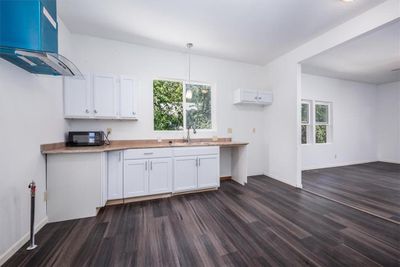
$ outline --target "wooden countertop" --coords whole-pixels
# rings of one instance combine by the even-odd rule
[[[111,141],[110,145],[97,146],[91,147],[66,147],[65,143],[61,143],[45,144],[41,145],[41,154],[55,154],[78,153],[96,153],[110,151],[129,149],[154,148],[177,147],[185,147],[208,146],[233,147],[240,146],[244,146],[249,144],[246,142],[240,142],[232,141],[231,138],[219,138],[216,142],[211,139],[192,139],[191,143],[186,143],[179,139],[175,139],[163,140],[161,143],[156,140],[121,140]]]

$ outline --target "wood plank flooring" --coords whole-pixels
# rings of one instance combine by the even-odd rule
[[[395,164],[379,162],[372,163],[314,170],[303,171],[302,175],[303,181],[303,188],[309,191],[352,206],[379,216],[400,222],[400,164]]]
[[[21,248],[4,266],[191,266],[399,266],[400,248],[400,232],[399,225],[289,186],[264,176],[249,177],[249,184],[243,187],[231,181],[222,182],[220,190],[195,194],[103,208],[97,217],[49,224],[44,227],[37,235],[38,248],[31,253]]]

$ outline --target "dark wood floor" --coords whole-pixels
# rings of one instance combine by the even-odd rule
[[[304,171],[303,174],[303,188],[321,195],[350,205],[372,213],[395,221],[400,222],[400,164],[395,164],[379,162],[341,167]]]
[[[92,218],[48,224],[37,235],[38,248],[31,253],[22,248],[4,266],[255,266],[399,266],[399,258],[400,232],[399,225],[289,186],[263,176],[250,178],[247,186],[243,187],[231,181],[223,182],[219,191],[180,196],[167,199],[104,208],[96,218]]]

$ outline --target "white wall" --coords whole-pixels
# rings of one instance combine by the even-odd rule
[[[395,83],[385,84],[378,86],[378,117],[377,121],[378,139],[378,159],[381,161],[391,162],[400,164],[400,81]]]
[[[272,89],[274,93],[274,105],[265,111],[265,120],[267,129],[265,139],[267,151],[264,173],[271,177],[282,181],[291,185],[301,187],[301,167],[300,116],[301,90],[301,69],[298,64],[302,61],[367,32],[400,18],[400,0],[388,0],[383,3],[314,39],[268,64],[265,68],[265,82],[267,87]]]
[[[369,162],[377,160],[377,133],[376,129],[377,115],[377,105],[376,101],[377,91],[377,87],[371,84],[361,83],[305,74],[302,74],[302,99],[321,101],[327,101],[332,103],[332,142],[328,144],[310,144],[302,145],[302,169],[313,169]]]
[[[28,185],[34,179],[37,185],[36,214],[35,220],[36,225],[46,223],[46,206],[43,195],[46,187],[45,174],[45,158],[40,152],[40,145],[44,143],[58,142],[64,139],[64,133],[67,127],[62,114],[63,107],[62,102],[62,79],[57,77],[33,75],[0,58],[0,138],[1,142],[0,159],[1,164],[0,173],[0,266],[8,255],[7,251],[20,248],[18,241],[26,242],[29,233],[30,217],[30,197]],[[68,38],[68,33],[61,23],[60,26],[60,38]],[[59,51],[64,51],[65,46],[61,46]]]
[[[105,130],[110,126],[113,130],[111,138],[115,140],[124,139],[183,138],[183,132],[172,132],[162,133],[153,131],[152,80],[158,78],[187,79],[188,62],[186,54],[157,49],[115,41],[80,35],[73,35],[74,60],[82,72],[107,73],[121,74],[136,77],[139,82],[139,121],[108,121],[73,120],[69,122],[69,130]],[[211,137],[215,135],[222,137],[232,137],[233,139],[249,141],[249,175],[263,174],[264,142],[264,108],[251,106],[233,106],[233,91],[238,88],[247,88],[264,89],[262,81],[262,67],[258,66],[200,56],[192,56],[192,69],[191,76],[192,80],[208,82],[215,85],[216,95],[216,108],[217,132],[210,131],[200,132],[192,137]],[[233,135],[227,133],[228,127],[233,129]],[[221,175],[231,175],[225,171]],[[252,128],[256,128],[256,133],[252,132]],[[223,154],[229,156],[229,152]]]

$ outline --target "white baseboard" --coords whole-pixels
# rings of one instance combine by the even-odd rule
[[[29,241],[30,237],[30,233],[29,232],[27,233],[15,243],[6,251],[0,256],[0,266],[2,265],[22,247],[25,243]],[[36,233],[44,226],[48,223],[48,218],[47,216],[41,220],[35,227],[35,233]]]
[[[355,161],[343,162],[335,163],[323,164],[319,165],[311,166],[304,168],[302,168],[302,171],[311,170],[322,169],[327,168],[340,167],[352,165],[363,164],[374,162],[378,161],[378,159],[374,159],[372,160]]]

